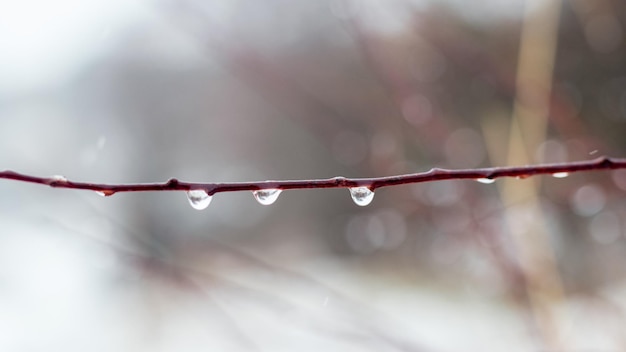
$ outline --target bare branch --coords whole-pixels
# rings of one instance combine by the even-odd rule
[[[163,191],[180,191],[203,190],[210,196],[220,192],[253,191],[264,189],[278,189],[282,190],[295,189],[338,188],[366,187],[373,191],[379,188],[398,185],[445,180],[465,179],[490,180],[503,177],[511,177],[524,178],[535,175],[549,174],[556,175],[563,175],[576,172],[613,169],[626,169],[626,158],[617,158],[601,157],[592,160],[575,162],[507,167],[500,167],[454,170],[434,168],[426,172],[374,178],[354,178],[336,177],[325,179],[301,180],[267,181],[224,183],[203,183],[185,182],[173,178],[163,183],[111,184],[103,184],[71,181],[61,176],[45,177],[39,177],[22,174],[8,170],[0,172],[0,179],[5,179],[45,185],[56,188],[91,190],[107,196],[122,192]]]

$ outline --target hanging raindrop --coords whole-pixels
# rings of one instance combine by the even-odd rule
[[[374,192],[367,187],[353,187],[349,189],[350,193],[353,200],[358,206],[366,206],[371,203],[374,197]]]
[[[274,203],[277,199],[282,191],[283,190],[277,189],[262,189],[260,190],[256,190],[252,192],[255,198],[260,204],[265,205],[269,205]]]
[[[66,177],[61,175],[54,175],[50,177],[53,181],[60,182],[66,182],[68,181]]]
[[[103,197],[108,197],[113,195],[114,193],[115,195],[115,191],[109,190],[102,190],[98,191],[95,191],[96,194]]]
[[[554,173],[553,172],[552,177],[557,178],[565,178],[569,176],[569,173],[567,172],[556,172],[558,173]]]
[[[202,210],[208,207],[213,197],[209,195],[206,191],[202,189],[196,189],[192,190],[186,191],[188,200],[190,204],[194,209],[198,210]]]
[[[60,175],[52,175],[47,181],[46,179],[46,184],[53,186],[61,184],[65,184],[68,183],[68,179],[64,176]]]
[[[495,179],[485,178],[480,178],[475,180],[477,181],[477,182],[485,184],[491,184],[495,182]]]

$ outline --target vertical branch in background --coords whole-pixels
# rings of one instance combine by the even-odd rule
[[[561,4],[560,0],[526,0],[526,12],[521,35],[516,78],[516,95],[508,142],[507,164],[532,164],[537,147],[545,140],[548,119],[554,62],[556,53],[559,16]],[[522,181],[507,179],[500,183],[500,194],[506,210],[505,218],[516,249],[520,268],[524,277],[526,290],[534,320],[545,349],[552,350],[563,350],[563,345],[556,312],[557,305],[563,300],[563,290],[548,232],[539,200],[540,179],[535,178]]]

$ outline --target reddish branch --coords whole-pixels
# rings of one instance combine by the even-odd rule
[[[510,167],[498,167],[460,170],[451,170],[434,168],[426,172],[393,176],[373,178],[353,178],[337,177],[326,179],[244,182],[228,183],[203,183],[185,182],[173,178],[163,183],[113,184],[102,184],[71,181],[59,176],[55,176],[46,178],[27,175],[8,170],[0,172],[0,179],[7,179],[16,181],[46,185],[57,188],[78,189],[95,191],[108,196],[121,192],[160,191],[174,191],[205,190],[210,196],[220,192],[251,191],[263,189],[279,189],[283,190],[294,189],[333,188],[366,187],[373,190],[384,187],[441,180],[472,179],[494,179],[502,177],[510,177],[525,178],[534,175],[572,173],[586,171],[614,169],[626,169],[626,158],[617,158],[601,157],[593,160],[566,163],[544,164]]]

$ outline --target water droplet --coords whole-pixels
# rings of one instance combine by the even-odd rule
[[[197,210],[202,210],[208,207],[212,199],[205,190],[201,189],[195,189],[187,191],[187,197],[191,206]]]
[[[349,189],[350,193],[353,200],[358,206],[366,206],[371,203],[374,197],[374,192],[367,187],[353,187]]]
[[[260,204],[265,205],[269,205],[274,203],[277,199],[282,191],[283,190],[277,189],[263,189],[259,190],[253,191],[253,194],[255,198]]]
[[[115,194],[115,191],[109,190],[100,190],[95,192],[96,194],[103,197],[107,197],[111,196]]]
[[[491,184],[495,182],[495,179],[485,178],[480,178],[476,179],[477,182],[485,184]]]
[[[565,178],[569,176],[569,173],[567,172],[556,172],[558,173],[554,173],[553,172],[552,177],[557,178]]]
[[[56,185],[64,184],[68,183],[68,179],[65,177],[61,175],[53,175],[46,181],[46,185],[47,184],[54,187]]]

